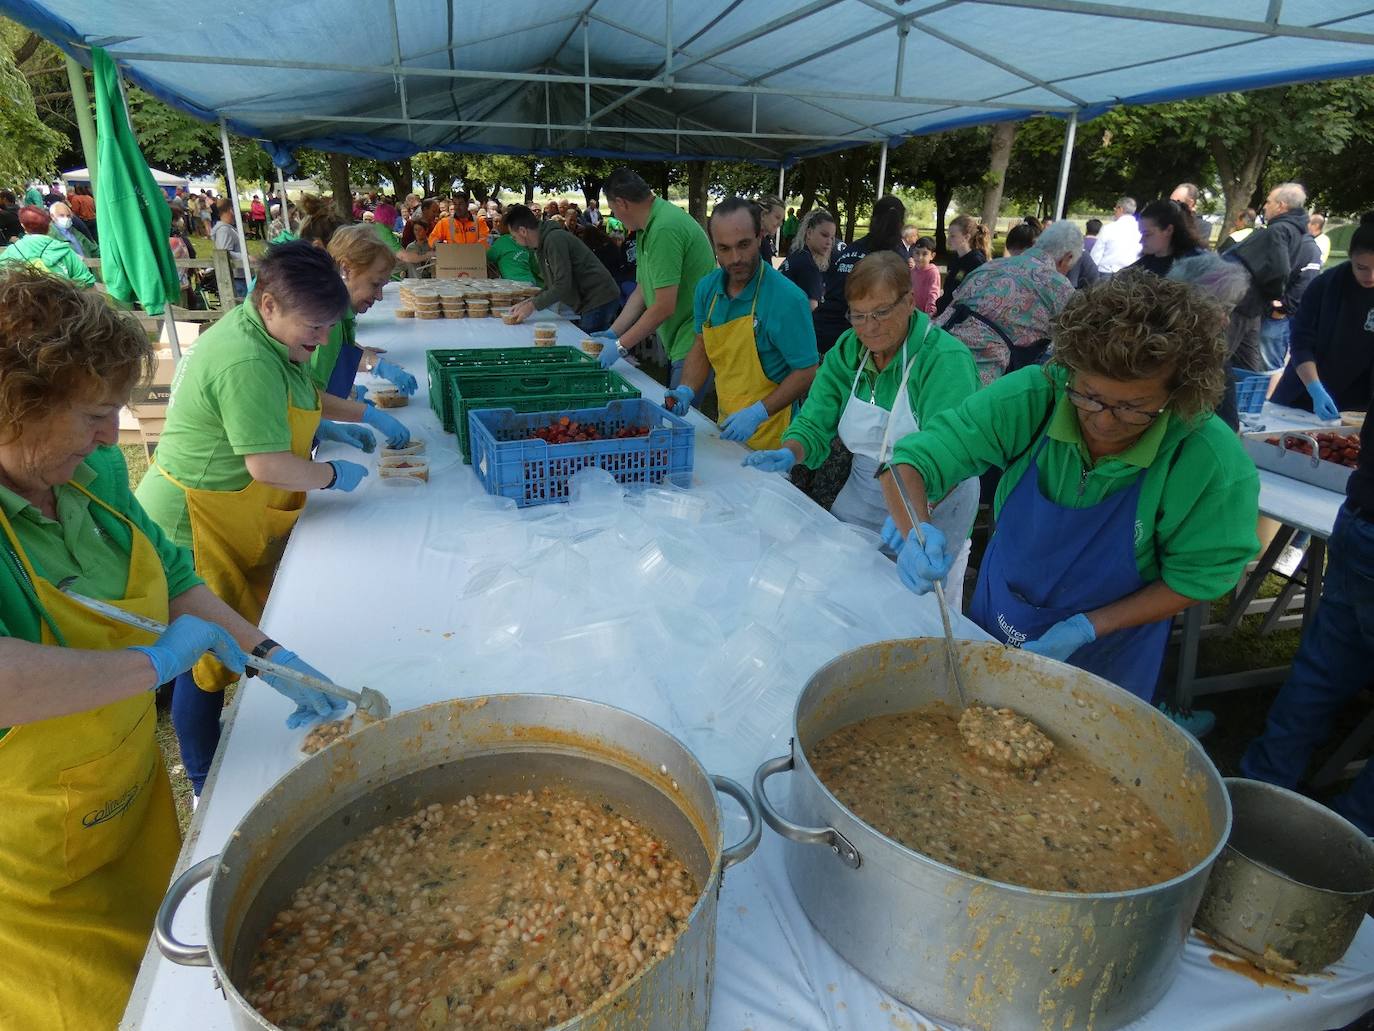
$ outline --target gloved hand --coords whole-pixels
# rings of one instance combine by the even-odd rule
[[[336,442],[360,449],[366,453],[373,453],[376,445],[374,434],[363,426],[355,424],[338,423],[328,420],[322,420],[317,431],[318,438],[321,442],[328,441]]]
[[[897,569],[902,583],[916,594],[923,595],[931,591],[937,582],[941,582],[951,569],[955,556],[947,551],[946,537],[939,528],[929,523],[920,523],[920,531],[924,538],[924,547],[919,543],[914,528],[909,534],[897,560]]]
[[[398,365],[383,358],[379,358],[373,369],[373,374],[390,382],[406,395],[414,395],[418,388],[418,384],[414,376]]]
[[[410,443],[410,434],[408,429],[396,418],[380,410],[373,405],[367,404],[363,419],[364,423],[375,428],[385,436],[388,446],[392,448],[404,447]]]
[[[334,470],[335,476],[334,482],[324,489],[350,492],[357,488],[368,475],[367,467],[357,463],[339,460],[335,460],[328,463]]]
[[[1038,639],[1025,642],[1022,646],[1022,650],[1061,661],[1067,661],[1079,648],[1096,640],[1096,632],[1091,622],[1085,614],[1079,613],[1053,625]]]
[[[359,384],[355,384],[350,399],[356,401],[365,401],[368,390],[366,386]]]
[[[668,407],[675,415],[685,418],[695,398],[695,391],[687,386],[679,386],[666,391],[665,402],[672,398],[674,403]]]
[[[753,451],[744,458],[740,465],[759,469],[766,472],[788,473],[796,463],[797,458],[791,449],[785,447],[773,450]]]
[[[762,402],[761,400],[727,417],[721,425],[721,439],[740,442],[748,441],[768,417],[768,413]]]
[[[246,660],[245,654],[230,634],[218,625],[192,615],[178,616],[152,646],[134,646],[128,649],[144,653],[151,660],[157,680],[155,687],[172,681],[180,674],[190,670],[206,652],[211,652],[224,665],[235,673],[242,673]]]
[[[1340,411],[1320,380],[1315,380],[1305,386],[1313,403],[1313,411],[1320,419],[1331,420],[1340,418]]]
[[[895,556],[902,552],[905,542],[905,537],[898,531],[894,519],[890,516],[885,519],[880,532],[881,540],[888,550]]]
[[[608,369],[616,363],[621,357],[619,339],[613,331],[609,329],[589,334],[589,338],[604,343],[598,359],[603,369]]]
[[[287,729],[294,729],[314,722],[339,719],[348,705],[345,701],[304,686],[275,674],[259,673],[261,679],[287,698],[297,704],[297,708],[286,720]],[[300,672],[328,681],[327,677],[299,658],[295,653],[281,646],[267,655],[274,662]]]

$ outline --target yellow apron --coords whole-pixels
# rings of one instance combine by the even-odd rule
[[[0,1028],[51,1031],[100,1031],[114,1028],[123,1013],[181,843],[168,777],[156,742],[154,694],[150,691],[100,708],[14,727],[0,741]],[[108,650],[149,643],[152,635],[85,610],[37,575],[8,521],[0,513],[0,523],[41,603],[69,648]],[[164,623],[168,618],[168,583],[152,543],[131,523],[132,544],[126,597],[112,602],[126,610]],[[58,644],[46,620],[42,628],[42,644]]]
[[[702,331],[705,350],[716,377],[716,387],[720,411],[726,415],[732,415],[762,400],[778,386],[766,376],[760,364],[754,330],[754,318],[762,279],[760,275],[749,314],[731,320],[719,326],[712,326],[711,319],[718,294],[714,296]],[[765,420],[747,443],[754,450],[775,449],[781,447],[782,436],[790,424],[791,410],[790,405]]]
[[[252,480],[238,491],[214,491],[186,487],[154,461],[153,468],[185,493],[191,528],[195,570],[213,593],[252,624],[260,620],[275,572],[290,534],[306,502],[306,492],[281,490]],[[312,443],[321,421],[321,409],[302,409],[287,404],[292,454],[309,460]],[[194,678],[199,689],[219,692],[239,678],[207,653],[194,667]]]

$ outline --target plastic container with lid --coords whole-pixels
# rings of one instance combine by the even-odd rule
[[[392,457],[383,457],[378,464],[379,475],[384,480],[391,478],[408,478],[428,482],[430,474],[430,464],[428,459],[415,455],[404,455]]]

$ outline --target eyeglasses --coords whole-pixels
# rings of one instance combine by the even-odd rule
[[[885,323],[895,315],[903,301],[899,300],[888,306],[866,313],[850,310],[846,311],[846,318],[854,327],[861,327],[867,323],[871,322],[878,325]]]
[[[1071,403],[1079,410],[1089,413],[1107,412],[1123,424],[1144,426],[1150,424],[1166,410],[1166,406],[1154,411],[1147,411],[1125,405],[1107,403],[1095,397],[1080,392],[1072,388],[1066,388],[1066,394]]]

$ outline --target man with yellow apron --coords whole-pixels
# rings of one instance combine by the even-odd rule
[[[708,226],[720,271],[703,277],[695,291],[696,340],[686,360],[681,384],[667,393],[677,414],[684,414],[714,373],[720,413],[721,439],[748,443],[754,449],[777,449],[790,422],[793,405],[805,395],[815,376],[819,360],[809,302],[804,293],[759,256],[762,231],[759,207],[741,197],[729,197],[714,208]]]

